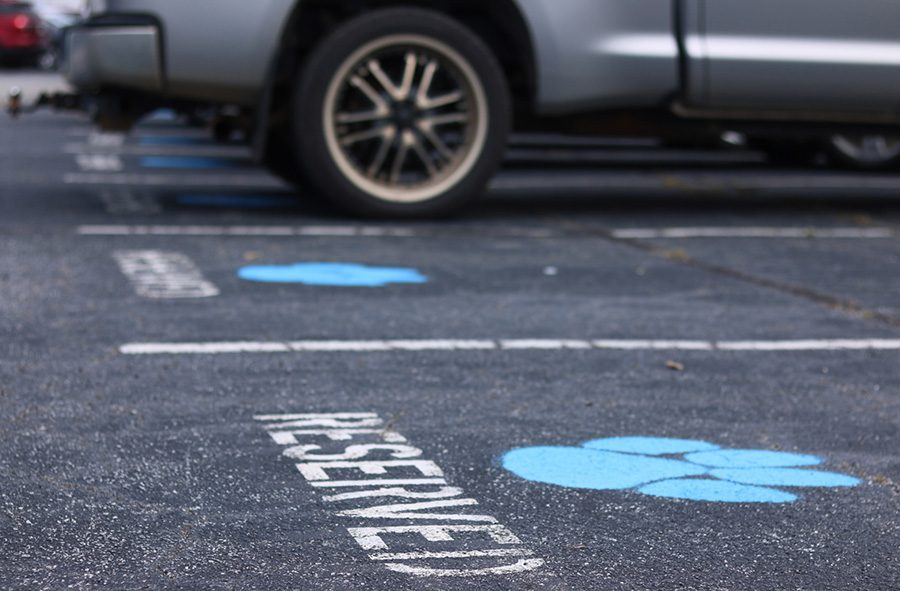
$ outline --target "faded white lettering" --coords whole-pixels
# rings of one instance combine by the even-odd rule
[[[457,533],[484,533],[495,542],[502,545],[514,545],[521,544],[521,540],[505,526],[497,524],[498,525],[426,525],[350,528],[349,532],[364,550],[389,550],[388,544],[384,541],[383,536],[387,534],[399,535],[404,534],[418,534],[428,541],[433,542],[449,542],[455,539],[452,534]]]
[[[388,487],[369,490],[345,493],[323,497],[323,500],[330,502],[336,502],[359,499],[391,497],[395,498],[416,499],[440,499],[456,497],[464,494],[462,488],[452,487],[439,487],[439,490],[432,492],[415,492],[403,487]]]
[[[366,445],[352,445],[347,447],[342,454],[314,454],[309,452],[320,450],[322,446],[314,445],[300,445],[285,450],[282,455],[295,460],[322,461],[328,462],[344,460],[354,460],[364,458],[374,451],[390,451],[390,456],[397,459],[404,459],[422,456],[423,451],[409,445],[387,444],[368,444]]]
[[[518,560],[515,564],[477,569],[442,569],[414,566],[398,563],[392,563],[386,564],[386,568],[395,572],[422,577],[430,576],[445,577],[465,577],[512,574],[521,573],[537,569],[545,564],[543,559],[536,558]]]
[[[391,571],[416,577],[510,576],[536,570],[544,564],[518,537],[491,515],[464,512],[479,505],[477,499],[466,497],[462,488],[448,485],[442,469],[435,462],[420,459],[424,450],[406,444],[406,438],[390,428],[374,413],[342,413],[312,414],[257,415],[273,440],[283,447],[282,455],[294,461],[296,468],[313,489],[330,489],[335,492],[321,497],[326,502],[340,504],[334,515],[362,523],[372,520],[424,521],[428,523],[382,527],[348,527],[348,532],[369,557]],[[331,452],[337,446],[325,444],[323,439],[333,442],[355,442]],[[347,472],[387,478],[346,478]],[[382,461],[363,459],[379,456],[392,458]],[[391,502],[386,499],[399,499],[411,502]],[[439,545],[430,548],[422,542]]]
[[[137,294],[150,299],[178,299],[207,298],[216,296],[220,293],[217,287],[205,279],[201,273],[189,258],[179,253],[155,251],[119,251],[113,255],[121,270],[131,282]]]
[[[464,521],[496,523],[496,518],[486,515],[472,515],[453,513],[420,513],[424,510],[477,505],[477,500],[469,498],[461,499],[444,500],[415,503],[385,505],[359,509],[342,511],[337,515],[352,517],[383,519],[429,519],[447,521]]]
[[[351,440],[358,435],[379,435],[383,441],[402,443],[406,441],[403,436],[393,431],[377,429],[327,429],[325,430],[302,430],[280,431],[270,431],[269,434],[276,443],[280,445],[295,445],[299,443],[298,436],[319,436],[326,437],[333,441],[346,441]]]
[[[443,470],[433,462],[425,460],[397,460],[392,461],[330,462],[297,464],[296,467],[307,480],[314,481],[331,479],[325,469],[354,469],[368,475],[381,475],[386,474],[389,468],[395,468],[406,467],[416,469],[424,476],[443,477]]]

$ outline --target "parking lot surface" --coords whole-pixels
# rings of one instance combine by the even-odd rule
[[[0,586],[12,589],[724,589],[900,589],[900,176],[772,168],[759,154],[676,151],[649,144],[548,145],[519,137],[485,201],[459,218],[443,222],[372,223],[340,218],[257,169],[244,146],[213,144],[205,133],[161,112],[128,137],[98,134],[79,116],[42,115],[0,123],[0,460]]]

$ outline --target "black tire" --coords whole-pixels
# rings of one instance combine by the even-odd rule
[[[751,140],[750,146],[765,151],[769,163],[776,166],[808,168],[813,166],[820,151],[816,143],[809,141],[805,141],[785,139],[766,139],[764,140]]]
[[[410,8],[391,8],[366,12],[345,23],[321,42],[308,58],[295,89],[292,123],[298,165],[315,187],[346,212],[360,216],[382,218],[415,218],[443,216],[454,212],[481,195],[502,160],[511,123],[510,97],[504,73],[493,53],[479,37],[460,23],[435,11]],[[337,102],[350,91],[343,80],[350,80],[369,57],[364,50],[373,47],[373,58],[380,52],[405,52],[406,66],[415,51],[416,75],[429,64],[446,58],[446,71],[462,82],[458,100],[460,108],[472,109],[474,123],[470,124],[466,110],[464,128],[457,136],[475,133],[468,128],[478,126],[477,140],[460,147],[462,165],[448,173],[430,175],[448,151],[438,152],[436,143],[429,146],[417,127],[427,115],[410,91],[404,99],[390,103],[393,131],[390,139],[380,138],[394,157],[395,169],[389,181],[380,177],[380,167],[374,173],[353,169],[351,156],[341,157],[346,150],[336,141],[339,131]],[[424,183],[404,185],[399,182],[410,153],[427,171]],[[424,187],[420,193],[436,192],[418,200],[406,200],[414,192],[408,187]],[[414,111],[409,121],[396,114],[405,104]],[[418,47],[415,40],[427,40],[427,45]],[[415,153],[407,139],[417,141]],[[404,161],[397,165],[401,148]],[[423,74],[416,84],[425,85]],[[363,67],[364,76],[373,74]],[[391,98],[382,91],[382,99]],[[400,197],[394,197],[392,186]]]

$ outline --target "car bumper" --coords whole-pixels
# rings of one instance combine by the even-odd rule
[[[42,45],[33,45],[25,47],[12,47],[0,45],[0,58],[13,58],[18,59],[33,58],[37,58],[46,51],[46,47]]]
[[[82,91],[94,91],[106,88],[121,88],[158,93],[163,91],[164,78],[162,64],[159,28],[152,24],[131,24],[125,25],[107,24],[97,25],[89,23],[69,30],[66,39],[64,72],[69,83]]]

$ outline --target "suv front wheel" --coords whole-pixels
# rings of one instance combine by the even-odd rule
[[[464,25],[439,13],[427,10],[399,8],[367,12],[345,23],[319,44],[307,61],[295,92],[293,133],[297,146],[298,164],[323,195],[354,214],[375,217],[422,217],[449,214],[480,195],[499,165],[505,150],[510,124],[510,99],[504,73],[490,49]]]

